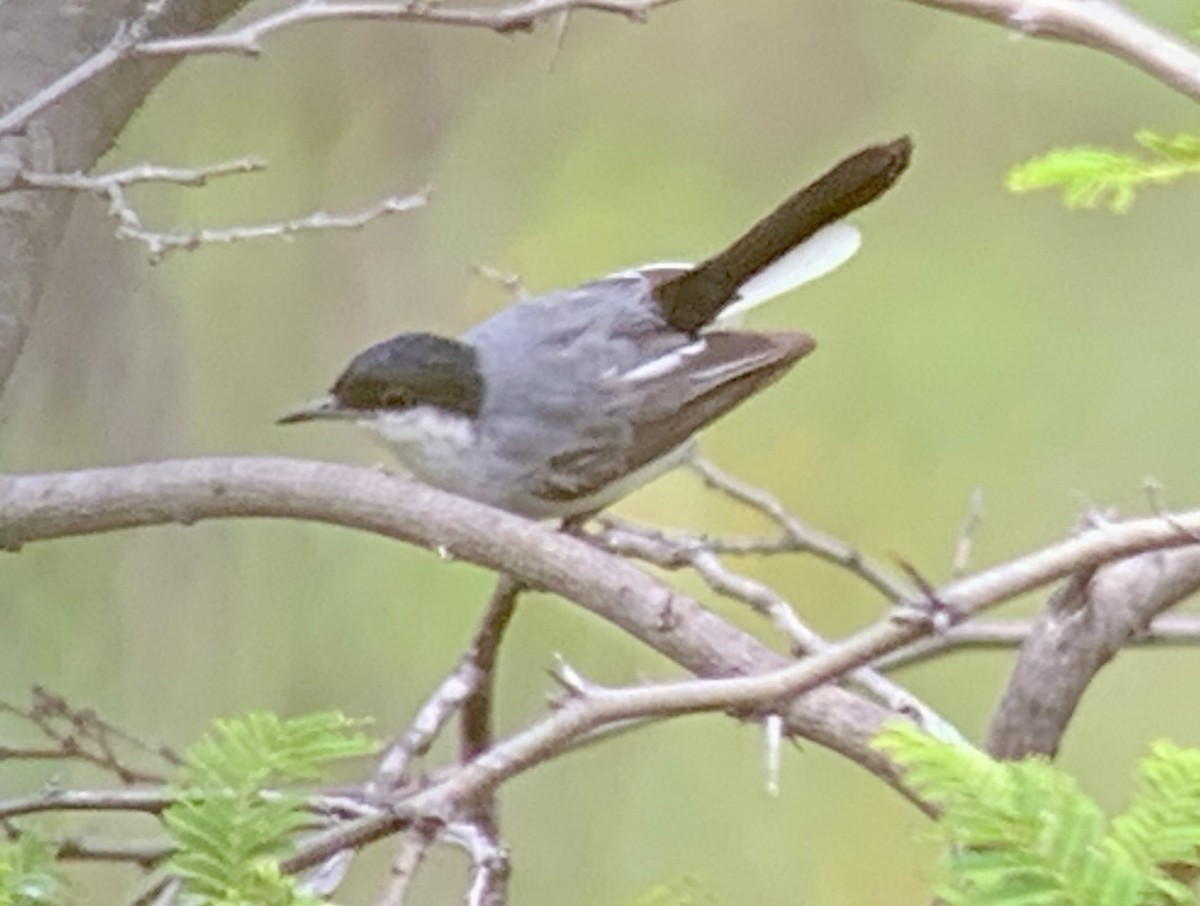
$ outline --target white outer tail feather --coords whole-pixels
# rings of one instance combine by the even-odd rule
[[[838,221],[821,229],[745,282],[738,290],[737,299],[719,314],[715,323],[726,325],[735,321],[751,309],[769,300],[821,277],[839,267],[853,256],[862,245],[862,236],[857,228],[843,221]]]

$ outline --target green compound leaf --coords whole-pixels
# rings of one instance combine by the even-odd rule
[[[285,721],[269,713],[254,713],[237,720],[216,721],[213,731],[187,751],[180,779],[181,792],[177,802],[164,812],[163,819],[178,849],[167,867],[181,878],[186,892],[208,906],[320,906],[321,900],[300,893],[295,880],[279,871],[279,859],[291,851],[295,834],[309,819],[302,796],[285,785],[319,779],[331,761],[373,753],[378,745],[360,732],[361,724],[334,713],[321,713]]]
[[[25,832],[18,840],[0,843],[0,906],[53,906],[64,902],[68,887],[54,864],[54,845]]]
[[[1072,777],[1041,758],[1002,763],[969,746],[936,740],[909,724],[886,728],[873,745],[890,755],[904,770],[906,783],[943,810],[937,828],[946,846],[936,881],[937,894],[948,903],[975,906],[1157,906],[1195,902],[1195,894],[1185,882],[1200,866],[1200,752],[1158,742],[1139,767],[1136,792],[1129,810],[1109,823],[1095,802],[1081,790]]]
[[[1143,157],[1104,148],[1085,146],[1056,150],[1017,166],[1008,175],[1007,186],[1013,192],[1023,192],[1056,187],[1061,189],[1064,202],[1069,208],[1094,208],[1104,205],[1114,212],[1123,213],[1131,206],[1138,189],[1146,185],[1170,183],[1184,176],[1200,173],[1200,136],[1185,134],[1168,137],[1149,130],[1141,130],[1134,139],[1149,153]]]

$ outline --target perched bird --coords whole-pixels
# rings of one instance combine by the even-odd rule
[[[652,264],[514,303],[455,340],[427,333],[405,333],[373,346],[354,358],[326,395],[279,419],[280,424],[332,419],[352,421],[377,433],[415,476],[433,486],[528,517],[578,519],[599,510],[676,465],[686,456],[690,439],[699,430],[781,376],[815,347],[812,337],[802,332],[755,332],[721,328],[715,323],[827,273],[856,253],[862,237],[841,218],[885,192],[908,164],[912,143],[906,138],[858,152],[788,199],[725,250],[697,265]]]

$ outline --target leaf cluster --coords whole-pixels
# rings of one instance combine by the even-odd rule
[[[30,834],[25,834],[16,839],[0,845],[0,906],[50,906],[63,902],[66,891],[65,881],[56,869],[54,863],[55,853],[53,845]]]
[[[186,891],[211,906],[315,906],[324,902],[299,891],[294,880],[280,872],[279,859],[289,851],[293,837],[309,820],[303,796],[291,784],[320,779],[330,761],[371,753],[377,745],[360,732],[361,725],[336,713],[319,713],[285,721],[269,713],[253,713],[239,720],[216,721],[213,731],[186,752],[177,802],[164,812],[163,819],[178,849],[167,868],[182,879]]]
[[[1132,803],[1125,813],[1109,822],[1097,804],[1079,789],[1074,779],[1042,758],[1002,763],[969,746],[936,740],[909,724],[888,727],[875,743],[905,769],[906,783],[942,809],[937,831],[947,845],[936,879],[937,894],[948,903],[969,906],[1157,906],[1196,902],[1188,882],[1200,866],[1200,751],[1184,749],[1167,742],[1157,742],[1139,766]]]
[[[1134,140],[1149,153],[1143,156],[1092,146],[1058,149],[1017,166],[1010,171],[1007,182],[1008,188],[1017,193],[1053,187],[1061,187],[1064,203],[1069,207],[1095,208],[1105,204],[1112,212],[1123,213],[1130,207],[1139,188],[1152,184],[1167,184],[1189,174],[1200,174],[1200,135],[1182,134],[1168,137],[1150,130],[1140,130]]]

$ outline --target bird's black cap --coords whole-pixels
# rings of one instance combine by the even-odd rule
[[[484,385],[475,349],[467,343],[427,333],[406,333],[376,344],[357,356],[336,381],[329,396],[278,420],[281,425],[320,418],[346,418],[369,412],[400,411],[424,404],[472,417],[477,416],[483,403]]]

